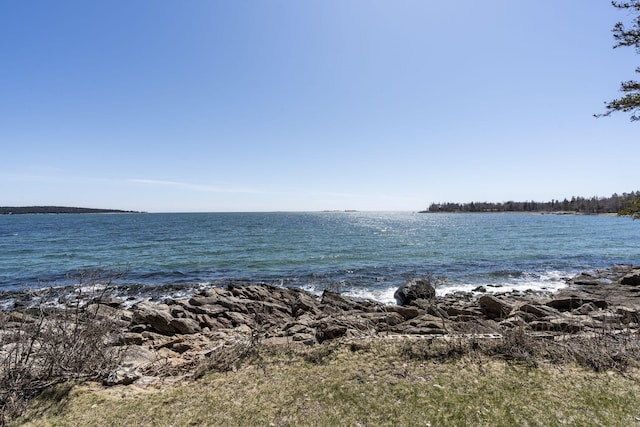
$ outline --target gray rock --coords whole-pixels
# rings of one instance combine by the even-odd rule
[[[559,318],[553,318],[555,319],[537,321],[531,322],[528,324],[531,329],[538,331],[550,331],[570,333],[574,333],[578,332],[583,329],[584,325],[582,323]]]
[[[525,319],[519,315],[511,315],[511,316],[501,322],[500,321],[500,326],[503,327],[507,328],[524,327],[526,323]]]
[[[154,351],[144,346],[136,345],[132,344],[126,348],[121,364],[122,367],[144,370],[156,361],[157,361],[157,356]]]
[[[321,299],[321,303],[324,307],[325,310],[328,307],[333,308],[344,311],[349,311],[358,309],[358,303],[352,299],[343,296],[338,293],[327,290],[325,290],[322,295]]]
[[[170,324],[173,319],[166,304],[156,304],[149,302],[141,302],[134,307],[133,318],[133,323],[145,323],[151,326],[156,331],[162,334],[171,335],[178,331]]]
[[[445,329],[446,323],[442,318],[428,314],[423,315],[418,317],[410,320],[406,322],[407,325],[413,327],[421,329]],[[405,325],[400,325],[398,326],[402,327]]]
[[[580,315],[586,315],[590,313],[598,310],[598,309],[595,304],[594,304],[590,302],[582,305],[576,309],[572,311],[573,314]]]
[[[296,298],[293,303],[291,308],[291,312],[295,317],[299,317],[304,314],[310,312],[317,310],[317,303],[311,296],[304,294],[300,293]]]
[[[426,308],[426,312],[431,315],[436,316],[440,318],[448,319],[449,315],[446,309],[435,304],[429,304]]]
[[[176,342],[171,345],[171,350],[176,352],[180,354],[182,354],[192,349],[192,346],[188,343],[181,341],[180,342]]]
[[[102,296],[104,297],[94,298],[92,302],[96,304],[104,305],[109,306],[114,308],[118,308],[123,304],[123,300],[120,298],[114,297]]]
[[[499,318],[501,319],[506,318],[510,314],[513,309],[513,305],[495,296],[491,295],[484,295],[479,298],[478,302],[483,312],[491,319]]]
[[[175,304],[171,306],[170,311],[172,317],[179,318],[183,318],[188,316],[187,312],[183,306],[176,304]]]
[[[482,312],[479,307],[475,306],[467,306],[463,307],[461,306],[447,306],[446,311],[449,316],[465,316],[478,317],[482,315]]]
[[[603,322],[607,324],[622,323],[623,316],[624,315],[607,311],[597,311],[589,313],[589,317],[600,322]]]
[[[198,322],[192,319],[188,318],[175,318],[170,321],[170,326],[174,328],[178,333],[185,334],[192,334],[202,331]]]
[[[103,382],[104,386],[127,385],[133,384],[134,382],[142,377],[142,374],[134,367],[123,367],[121,366],[109,374]]]
[[[590,272],[584,272],[576,276],[571,280],[573,284],[577,285],[588,286],[597,286],[609,284],[612,282],[608,277],[604,277],[602,272],[594,271]]]
[[[242,325],[251,325],[255,324],[254,319],[251,315],[237,312],[229,311],[224,314],[225,317],[229,319],[232,323],[234,327]]]
[[[434,328],[415,326],[409,326],[396,331],[399,333],[410,335],[443,335],[447,333],[447,331],[441,328]]]
[[[36,318],[36,317],[30,315],[22,312],[15,311],[7,314],[6,321],[11,322],[15,322],[21,324],[31,323],[35,323],[37,319]]]
[[[206,314],[198,314],[197,316],[196,314],[196,319],[199,323],[202,328],[208,328],[211,330],[222,328],[222,327],[221,323],[217,321],[218,320]]]
[[[266,314],[272,314],[278,312],[291,316],[292,312],[290,307],[285,305],[274,302],[268,301],[257,301],[249,304],[254,312],[260,312]]]
[[[246,306],[247,300],[243,300],[239,298],[230,296],[228,297],[220,297],[217,302],[220,305],[224,307],[233,312],[246,313],[250,313]]]
[[[509,317],[513,317],[516,316],[523,320],[523,321],[527,323],[545,318],[545,316],[538,316],[528,312],[521,311],[517,309],[516,309],[511,312]]]
[[[268,301],[273,299],[275,292],[276,288],[272,286],[264,285],[244,285],[230,284],[227,289],[236,297],[242,299],[248,299],[256,301]]]
[[[230,310],[229,309],[219,304],[203,304],[205,305],[194,306],[190,307],[190,311],[199,315],[205,315],[213,317],[216,317]]]
[[[320,322],[316,329],[316,337],[318,342],[322,342],[326,340],[334,339],[345,335],[347,331],[347,326],[333,319],[328,320]]]
[[[640,269],[634,269],[623,277],[620,282],[620,283],[624,285],[635,286],[640,286]]]
[[[406,320],[412,319],[420,315],[420,311],[417,307],[409,306],[387,305],[386,304],[383,308],[384,311],[390,312],[394,312],[399,314]]]
[[[313,333],[313,330],[307,325],[302,324],[298,323],[290,323],[286,325],[285,325],[282,331],[286,331],[287,335],[305,334],[309,334]]]
[[[634,323],[638,323],[640,320],[640,310],[636,307],[621,306],[616,308],[616,313],[621,316],[621,321],[625,324]]]
[[[418,299],[424,299],[429,300],[434,298],[436,294],[435,289],[431,283],[431,280],[419,278],[410,280],[395,291],[394,296],[398,304],[402,306],[407,305]]]
[[[519,311],[530,314],[538,318],[546,317],[551,316],[557,316],[561,314],[556,310],[551,307],[542,305],[535,305],[530,303],[526,303],[519,307]]]
[[[218,296],[216,293],[212,293],[210,296],[196,295],[189,299],[189,304],[193,306],[197,306],[208,305],[216,304],[218,300]]]
[[[561,311],[566,311],[573,310],[587,303],[592,303],[599,308],[606,308],[607,304],[605,300],[599,299],[595,299],[582,292],[575,292],[571,290],[559,291],[553,298],[553,299],[545,304],[546,305]]]
[[[404,322],[405,318],[398,313],[393,312],[387,313],[381,312],[383,313],[366,313],[362,315],[362,317],[371,321],[377,325],[383,325],[394,326]]]
[[[296,342],[302,342],[307,345],[315,343],[316,339],[315,339],[314,335],[307,333],[297,333],[292,336],[292,340]]]
[[[122,338],[122,342],[126,345],[142,345],[144,341],[144,338],[142,334],[134,332],[125,332]]]
[[[95,316],[96,319],[107,319],[111,321],[115,321],[119,326],[126,326],[131,322],[132,318],[132,314],[129,310],[125,310],[121,308],[116,308],[106,305],[93,303],[87,305],[84,309],[87,314],[88,312],[91,316]]]

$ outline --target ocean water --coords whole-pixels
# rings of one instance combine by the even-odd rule
[[[70,285],[77,281],[82,271],[97,270],[122,273],[114,282],[143,295],[158,289],[180,291],[225,284],[231,281],[299,287],[317,293],[325,289],[338,289],[345,294],[392,302],[395,289],[409,279],[430,273],[443,278],[436,291],[441,294],[458,290],[470,291],[480,286],[496,292],[518,289],[555,290],[564,286],[564,279],[581,271],[621,264],[640,264],[640,222],[621,217],[519,214],[445,214],[346,212],[319,212],[315,213],[218,213],[11,215],[0,216],[0,291],[8,292],[42,287]]]

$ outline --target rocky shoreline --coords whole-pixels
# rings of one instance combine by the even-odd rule
[[[241,343],[257,343],[273,345],[314,345],[336,339],[350,341],[371,338],[389,339],[408,338],[435,340],[454,337],[499,338],[507,331],[517,328],[534,337],[553,340],[608,330],[616,333],[637,334],[640,328],[640,267],[620,265],[607,269],[583,273],[569,280],[566,288],[554,294],[532,291],[486,294],[460,293],[437,297],[429,279],[414,279],[397,290],[396,297],[402,305],[387,305],[373,301],[347,297],[327,290],[319,297],[296,288],[284,288],[268,285],[229,285],[225,288],[207,289],[187,298],[169,299],[161,303],[144,301],[127,308],[121,299],[107,297],[97,298],[83,308],[115,321],[120,331],[117,342],[111,343],[124,349],[124,358],[104,383],[108,385],[137,383],[143,385],[192,376],[200,365],[221,349]],[[5,332],[36,320],[32,308],[10,312],[4,326]]]

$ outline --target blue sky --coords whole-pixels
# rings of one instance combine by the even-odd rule
[[[604,102],[618,96],[619,81],[632,79],[640,58],[631,48],[612,49],[611,26],[628,17],[605,0],[369,1],[340,0],[186,1],[26,1],[0,0],[0,205],[63,205],[157,211],[254,211],[347,209],[370,210],[420,210],[432,202],[536,200],[638,191],[637,160],[640,156],[640,127],[622,114],[596,120],[592,114],[604,111]]]

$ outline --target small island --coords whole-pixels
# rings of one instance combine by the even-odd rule
[[[110,209],[97,209],[93,208],[71,207],[49,206],[28,206],[24,207],[0,207],[0,215],[25,214],[79,214],[96,213],[94,214],[103,213],[144,213],[137,211],[130,211]]]

